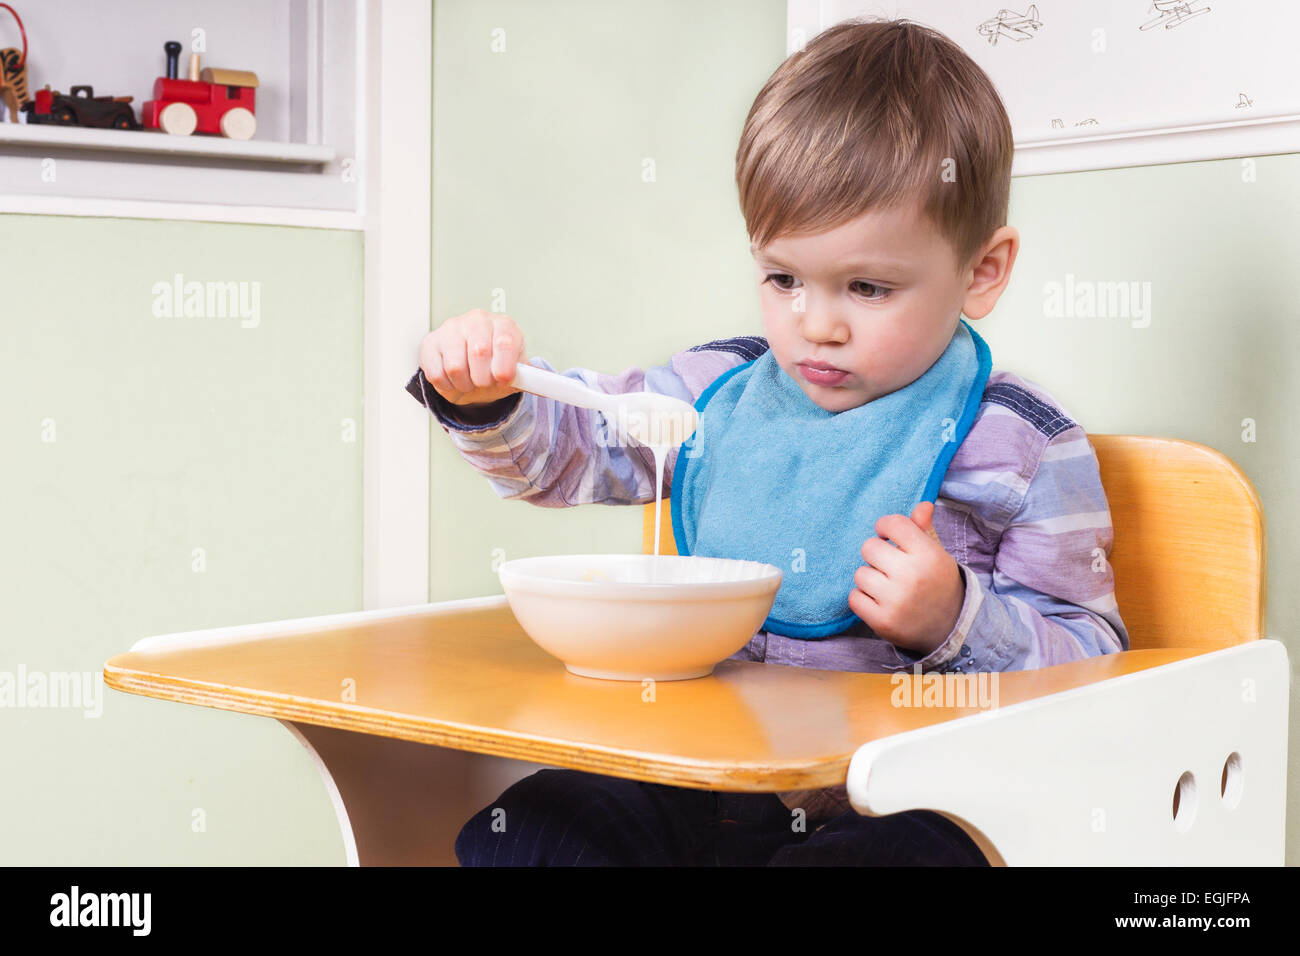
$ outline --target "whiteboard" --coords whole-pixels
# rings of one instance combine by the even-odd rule
[[[1300,151],[1300,72],[1296,47],[1300,34],[1300,3],[1282,0],[1044,0],[1001,6],[998,0],[788,0],[789,52],[829,25],[854,16],[905,18],[934,27],[959,44],[995,83],[1011,119],[1020,173]]]

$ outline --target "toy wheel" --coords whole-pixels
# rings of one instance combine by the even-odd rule
[[[117,129],[128,130],[134,129],[134,121],[132,117],[128,117],[124,115],[118,115],[112,122],[112,127]]]
[[[256,128],[256,119],[253,113],[244,107],[235,107],[223,114],[220,120],[221,132],[228,138],[239,140],[248,140],[254,135]]]
[[[197,127],[197,115],[194,109],[188,104],[178,102],[167,105],[160,113],[158,119],[160,128],[171,135],[186,136],[191,135]]]

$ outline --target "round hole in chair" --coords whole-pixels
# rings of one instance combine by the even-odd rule
[[[1234,809],[1239,805],[1241,800],[1244,780],[1240,755],[1235,751],[1230,754],[1225,762],[1221,779],[1221,795],[1226,806],[1230,809]]]
[[[1187,771],[1181,775],[1174,790],[1172,807],[1174,825],[1179,832],[1186,832],[1192,824],[1196,811],[1197,803],[1195,778],[1191,772]]]

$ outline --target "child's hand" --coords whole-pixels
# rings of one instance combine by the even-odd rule
[[[507,384],[514,379],[517,363],[525,361],[523,333],[511,318],[477,309],[447,320],[424,337],[420,349],[420,366],[426,379],[447,401],[456,404],[478,404],[491,402],[521,390]]]
[[[933,502],[920,502],[910,518],[899,513],[882,517],[874,525],[877,536],[865,541],[861,552],[866,563],[854,573],[855,586],[849,596],[850,608],[879,636],[901,648],[927,654],[939,646],[951,632],[965,599],[964,573],[942,545],[932,527]]]

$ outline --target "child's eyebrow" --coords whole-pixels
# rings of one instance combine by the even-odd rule
[[[842,272],[872,275],[883,278],[889,277],[900,278],[906,276],[910,269],[910,264],[899,261],[885,261],[874,263],[863,261],[849,261],[840,266]],[[752,253],[757,260],[772,266],[787,269],[791,268],[780,260],[767,253],[756,250],[751,246]]]

